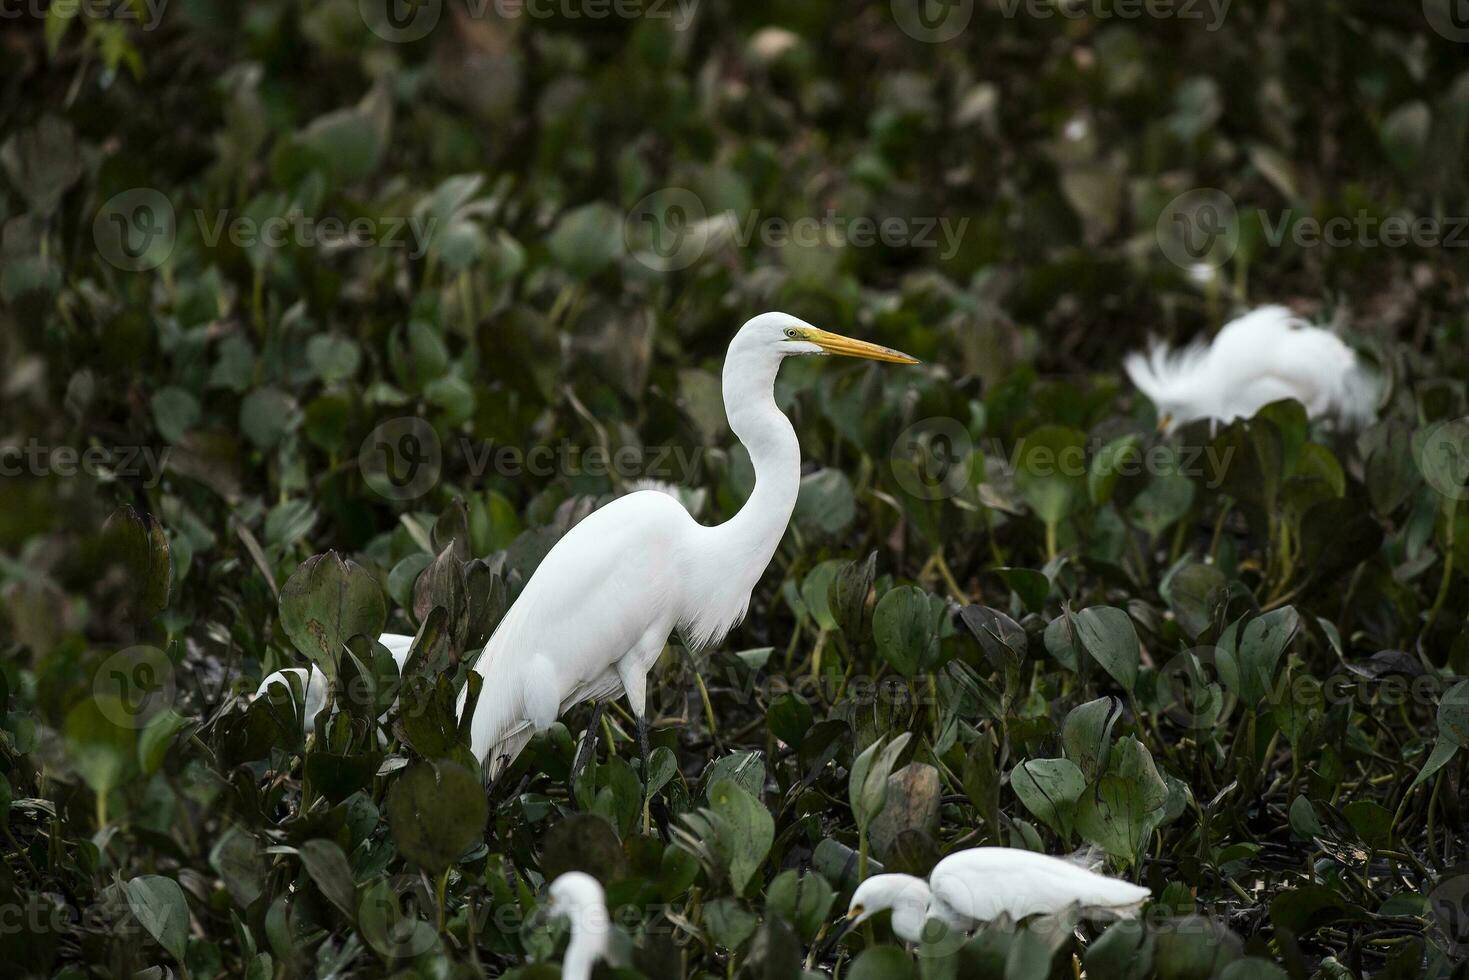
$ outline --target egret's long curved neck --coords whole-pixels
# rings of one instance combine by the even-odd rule
[[[774,399],[774,383],[782,358],[777,354],[762,348],[743,349],[738,340],[731,347],[723,369],[723,395],[730,428],[748,450],[757,481],[750,497],[734,518],[712,530],[711,541],[731,563],[726,569],[748,590],[763,573],[784,534],[796,502],[800,483],[800,446],[791,423],[779,409]]]

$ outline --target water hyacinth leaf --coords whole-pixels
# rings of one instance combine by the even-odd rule
[[[774,820],[757,798],[731,780],[720,780],[711,786],[708,796],[714,813],[719,817],[727,834],[721,842],[727,861],[727,869],[732,887],[737,894],[742,893],[763,863],[774,840]]]
[[[436,874],[457,860],[478,838],[487,816],[487,802],[478,774],[456,763],[442,760],[414,763],[398,775],[388,793],[386,810],[394,842],[407,859],[432,874]]]
[[[831,606],[831,590],[840,571],[847,563],[837,559],[821,562],[807,574],[802,583],[801,596],[807,611],[820,629],[824,631],[835,630],[838,626],[838,622]]]
[[[1116,701],[1111,698],[1099,698],[1072,709],[1064,719],[1062,736],[1067,758],[1079,766],[1088,779],[1094,779],[1107,759],[1111,729],[1120,715]]]
[[[1190,638],[1197,638],[1219,618],[1228,601],[1228,581],[1217,567],[1199,562],[1189,562],[1176,567],[1164,581],[1160,590],[1181,627]]]
[[[946,608],[944,603],[916,586],[900,586],[886,592],[878,602],[873,614],[872,628],[877,651],[893,668],[906,677],[936,666],[939,658],[939,640]]]
[[[134,917],[155,940],[180,963],[184,962],[189,930],[189,910],[183,890],[175,880],[159,875],[144,875],[127,881],[125,891],[129,909]]]
[[[235,905],[240,909],[249,908],[262,893],[264,866],[257,841],[250,833],[238,826],[230,826],[210,850],[210,865],[219,876]]]
[[[1088,980],[1130,980],[1150,975],[1154,952],[1153,936],[1142,922],[1134,920],[1122,920],[1112,924],[1085,952],[1084,963]]]
[[[1084,649],[1128,692],[1132,692],[1136,684],[1141,652],[1135,627],[1125,610],[1102,606],[1085,609],[1074,617],[1076,634]]]
[[[1024,630],[1007,615],[992,608],[976,605],[966,605],[959,610],[959,619],[980,644],[990,662],[997,668],[1009,673],[1017,672],[1028,650],[1028,639]]]
[[[350,920],[354,918],[357,908],[356,891],[351,868],[340,846],[333,841],[322,839],[313,839],[302,844],[298,850],[303,865],[321,893]]]
[[[1149,837],[1161,818],[1168,796],[1167,785],[1158,773],[1150,755],[1136,739],[1124,738],[1115,746],[1109,771],[1083,793],[1076,808],[1075,828],[1091,843],[1103,849],[1109,855],[1134,865],[1145,848]]]
[[[767,890],[765,905],[767,911],[775,914],[792,924],[803,940],[811,941],[822,927],[836,898],[834,890],[822,875],[812,872],[801,873],[794,869],[786,869],[774,879]]]
[[[905,732],[889,741],[879,738],[854,760],[849,777],[849,798],[853,814],[860,829],[866,829],[887,802],[888,779],[911,738],[911,733]]]
[[[109,792],[120,785],[135,766],[136,728],[118,722],[132,718],[126,705],[113,694],[100,694],[78,702],[65,716],[64,731],[67,750],[77,770],[99,799],[99,813],[105,810],[105,801]]]
[[[827,468],[804,476],[801,480],[796,505],[792,515],[792,523],[813,533],[837,535],[852,523],[856,515],[856,498],[850,479],[842,470]]]
[[[1038,613],[1043,611],[1051,586],[1050,580],[1042,572],[1024,568],[1000,568],[995,571],[1009,588],[1013,590],[1020,598],[1022,603],[1029,611]]]
[[[1109,442],[1101,448],[1093,459],[1088,474],[1088,491],[1092,503],[1099,506],[1110,502],[1119,481],[1123,475],[1141,467],[1142,458],[1141,435],[1129,434]]]
[[[1042,638],[1047,650],[1052,657],[1072,672],[1078,671],[1080,666],[1078,655],[1079,640],[1076,640],[1072,614],[1068,610],[1063,610],[1063,614],[1055,618],[1047,626]]]
[[[358,634],[375,638],[382,633],[387,611],[382,593],[374,577],[354,561],[344,560],[333,551],[310,558],[299,567],[282,588],[279,602],[281,626],[298,650],[313,661],[329,678],[335,678],[341,649],[346,640]]]
[[[1240,631],[1238,623],[1232,625],[1221,638],[1217,663],[1221,681],[1247,705],[1255,705],[1274,690],[1274,679],[1282,656],[1300,628],[1300,618],[1294,608],[1286,606],[1252,619]]]
[[[112,512],[104,526],[102,535],[107,561],[119,570],[126,589],[126,612],[135,622],[142,623],[150,620],[167,606],[172,587],[172,573],[170,547],[164,528],[152,514],[141,515],[129,505]]]
[[[569,871],[581,871],[605,882],[614,880],[623,873],[625,861],[622,845],[612,825],[603,817],[589,812],[570,815],[550,829],[546,837],[542,851],[542,866],[547,878],[551,880]]]
[[[1020,800],[1032,814],[1064,838],[1070,837],[1076,803],[1086,788],[1086,777],[1076,764],[1066,758],[1028,760],[1017,765],[1011,773],[1011,786]]]
[[[856,958],[846,976],[851,980],[912,980],[914,973],[912,958],[903,949],[893,946],[874,946],[863,950]]]
[[[1031,509],[1047,526],[1049,533],[1076,508],[1087,493],[1087,467],[1084,434],[1072,428],[1048,424],[1025,434],[1017,448],[1014,478],[1017,490]]]
[[[873,550],[864,561],[844,563],[830,587],[830,607],[838,625],[845,635],[856,641],[867,636],[872,614],[867,604],[876,578],[877,552]]]
[[[591,279],[622,256],[624,249],[624,216],[605,203],[597,202],[572,210],[562,216],[546,240],[548,250],[557,263],[568,272],[581,279]]]

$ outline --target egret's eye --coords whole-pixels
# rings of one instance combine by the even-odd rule
[[[790,339],[798,339],[800,335],[798,330],[795,328],[787,328],[784,332],[786,337]]]

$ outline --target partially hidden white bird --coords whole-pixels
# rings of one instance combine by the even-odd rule
[[[570,938],[562,963],[562,980],[589,980],[596,962],[608,956],[611,923],[602,886],[594,877],[579,871],[571,871],[559,875],[549,887],[550,902],[548,911],[554,916],[568,919],[570,926]]]
[[[1148,889],[1098,873],[1078,862],[1016,848],[982,847],[959,851],[939,861],[926,880],[906,874],[878,874],[863,881],[854,892],[847,915],[849,925],[857,925],[881,911],[890,910],[893,933],[908,943],[919,944],[930,919],[941,922],[954,932],[964,933],[1004,915],[1017,922],[1031,915],[1058,913],[1075,906],[1087,917],[1128,917],[1134,915],[1151,895]]]
[[[1205,419],[1217,424],[1250,417],[1271,402],[1291,398],[1303,404],[1312,418],[1333,418],[1345,428],[1356,428],[1371,421],[1377,396],[1377,380],[1352,349],[1330,331],[1307,324],[1282,306],[1265,306],[1252,311],[1226,324],[1210,344],[1199,341],[1175,351],[1155,339],[1146,352],[1129,353],[1122,364],[1131,381],[1155,404],[1161,430],[1170,432],[1186,422]]]
[[[255,694],[256,699],[265,695],[273,684],[283,685],[289,693],[291,689],[287,676],[295,676],[302,684],[303,698],[303,729],[307,735],[314,733],[315,719],[327,700],[329,685],[325,675],[313,665],[308,668],[286,668],[270,674],[261,682]],[[378,641],[388,648],[401,672],[407,660],[414,637],[400,634],[383,634]]]
[[[746,322],[731,342],[722,372],[723,398],[730,428],[747,448],[757,481],[751,496],[733,518],[717,526],[700,525],[673,495],[648,489],[618,498],[583,519],[554,545],[497,627],[473,669],[485,677],[471,725],[472,752],[496,774],[512,761],[536,731],[544,730],[573,705],[588,700],[607,701],[625,694],[636,721],[645,758],[647,752],[646,677],[675,628],[695,647],[716,642],[744,617],[752,592],[783,538],[797,498],[801,475],[800,448],[794,428],[775,403],[774,385],[779,366],[789,356],[835,354],[903,364],[919,363],[915,358],[888,348],[831,333],[784,313],[765,313]]]

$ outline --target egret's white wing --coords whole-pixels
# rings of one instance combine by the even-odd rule
[[[497,628],[474,668],[485,678],[472,723],[472,748],[480,760],[534,717],[537,704],[565,708],[583,699],[583,690],[613,690],[603,676],[650,631],[667,636],[681,612],[684,577],[683,558],[695,522],[675,499],[660,492],[644,491],[616,499],[575,525],[549,552]]]
[[[1016,921],[1030,915],[1056,913],[1076,904],[1084,910],[1105,910],[1120,914],[1132,912],[1149,897],[1150,891],[1125,881],[1101,875],[1066,860],[1016,848],[988,847],[964,850],[941,860],[930,875],[930,888],[935,899],[969,920],[990,921],[1005,913]]]

